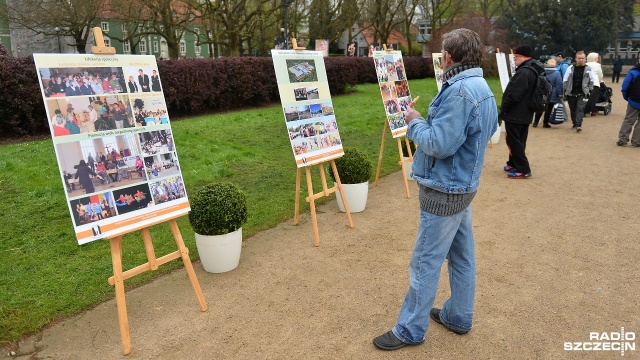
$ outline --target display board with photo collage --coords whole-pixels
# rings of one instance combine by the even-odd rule
[[[443,58],[442,53],[432,53],[432,58],[434,70],[434,74],[436,81],[438,92],[440,92],[444,81],[443,80],[443,76],[444,72],[443,67]]]
[[[286,126],[296,163],[299,168],[319,163],[340,157],[344,154],[329,89],[325,66],[322,52],[315,51],[280,50],[274,49],[272,55]]]
[[[405,119],[406,111],[412,102],[412,98],[409,89],[403,59],[400,51],[375,51],[373,54],[374,64],[381,93],[387,121],[394,138],[404,136],[407,130],[407,125]]]
[[[34,54],[35,62],[62,182],[78,243],[82,244],[104,238],[111,238],[186,214],[190,209],[177,155],[155,56],[134,55]]]

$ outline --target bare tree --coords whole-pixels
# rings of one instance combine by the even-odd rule
[[[274,0],[238,0],[190,0],[198,14],[197,16],[207,29],[206,37],[201,40],[202,43],[210,43],[221,44],[227,48],[230,56],[237,56],[241,55],[242,43],[253,35],[253,31],[261,25],[268,23],[270,15],[279,11],[279,9],[275,4]]]
[[[409,0],[367,0],[364,7],[364,16],[366,21],[370,23],[370,27],[374,29],[374,39],[382,43],[386,42],[393,30],[399,25],[404,23],[403,14],[403,9],[406,7]]]
[[[162,36],[167,44],[168,54],[171,59],[177,59],[179,55],[180,42],[185,32],[195,18],[193,5],[188,1],[172,0],[131,0],[137,2],[139,6],[141,16],[146,19],[150,19],[145,23],[146,27],[137,35],[154,34]]]
[[[87,41],[98,16],[103,10],[103,0],[7,0],[7,11],[9,20],[37,34],[53,37],[60,36],[73,39],[73,42],[67,45],[75,47],[79,53],[86,53]]]
[[[416,14],[419,2],[419,0],[408,0],[402,10],[403,25],[404,35],[407,41],[408,48],[406,53],[409,55],[413,55],[412,43],[411,34],[411,30]]]
[[[457,17],[463,14],[468,8],[467,0],[419,0],[419,6],[422,13],[427,15],[431,23],[432,31],[431,39],[428,44],[428,47],[432,49],[435,47],[440,45],[440,30],[453,23]]]

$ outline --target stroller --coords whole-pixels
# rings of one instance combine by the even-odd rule
[[[600,92],[599,97],[595,105],[594,112],[604,111],[604,115],[608,115],[611,111],[612,107],[612,103],[611,98],[613,94],[612,88],[606,86],[604,82],[600,82]]]

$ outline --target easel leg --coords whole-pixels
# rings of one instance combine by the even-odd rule
[[[334,160],[331,160],[331,165],[338,188],[340,192],[341,199],[347,215],[348,222],[350,227],[353,228],[354,226],[350,212],[342,186],[341,181],[339,177],[338,171]]]
[[[402,170],[402,174],[405,186],[405,189],[407,198],[411,197],[410,196],[408,181],[405,169],[405,163],[403,155],[402,150],[401,138],[399,136],[397,139],[398,148],[399,152],[400,162]],[[407,143],[407,147],[411,158],[411,151]]]
[[[316,210],[315,205],[314,194],[310,169],[309,167],[305,167],[308,187],[309,199],[310,208],[312,220],[312,224],[314,233],[314,244],[317,248],[320,244],[319,233],[317,222]]]
[[[295,201],[294,212],[295,212],[294,216],[294,220],[293,225],[297,225],[299,221],[299,217],[300,189],[301,173],[301,169],[297,167],[296,178],[296,188]]]
[[[110,239],[113,269],[114,274],[116,297],[116,301],[123,352],[124,355],[131,353],[131,347],[130,336],[127,312],[124,285],[124,281],[122,275],[122,237],[121,236]]]
[[[157,270],[158,266],[156,260],[155,252],[153,246],[149,228],[142,228],[141,232],[149,265],[150,270]]]
[[[168,222],[177,245],[181,254],[182,259],[189,278],[193,288],[202,311],[207,311],[207,305],[189,256],[188,253],[188,248],[184,244],[179,228],[175,219],[168,220]]]
[[[380,175],[381,167],[383,156],[384,146],[386,138],[387,124],[383,122],[383,129],[382,138],[378,162],[374,184],[374,187],[377,187],[378,181]]]

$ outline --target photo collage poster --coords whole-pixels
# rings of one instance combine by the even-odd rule
[[[165,221],[188,213],[190,208],[176,152],[170,120],[155,57],[150,55],[33,54],[62,182],[78,243],[83,244],[99,239],[116,237],[137,229]]]
[[[440,92],[444,81],[443,80],[443,76],[444,72],[443,67],[443,62],[442,53],[432,53],[433,66],[434,70],[434,75],[436,80],[438,91],[439,92]]]
[[[499,73],[499,77],[503,94],[509,82],[509,71],[507,67],[507,63],[505,54],[503,53],[496,53],[496,57],[497,65]]]
[[[273,49],[272,55],[286,126],[297,166],[299,168],[323,162],[340,157],[344,155],[341,139],[339,134],[328,84],[325,66],[322,52],[317,51],[277,50]]]
[[[412,101],[406,76],[405,68],[402,56],[400,51],[376,51],[373,53],[374,63],[381,93],[387,121],[394,138],[404,136],[407,130],[407,125],[405,119],[406,112]]]
[[[509,59],[510,70],[511,72],[511,77],[513,77],[514,76],[516,72],[516,68],[515,57],[513,53],[511,53],[508,55]]]

